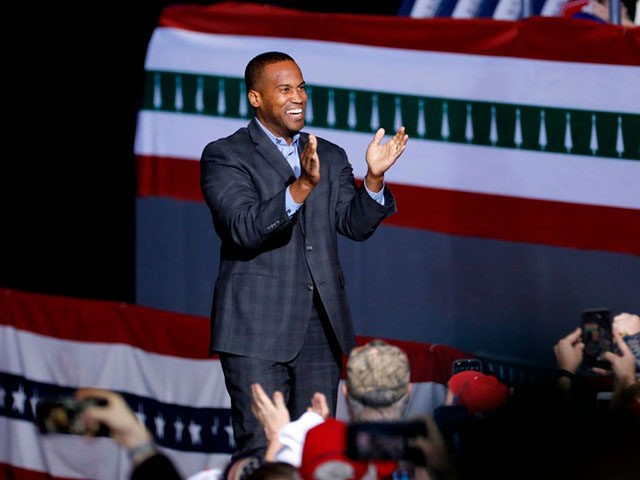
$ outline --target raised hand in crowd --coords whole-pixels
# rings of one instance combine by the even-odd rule
[[[330,416],[330,411],[325,394],[317,392],[312,396],[310,404],[306,412],[298,419],[292,422],[282,393],[276,390],[270,398],[259,383],[254,383],[252,387],[252,410],[264,430],[268,443],[264,458],[268,462],[283,460],[298,466],[301,453],[301,446],[307,430],[320,423]],[[292,437],[293,441],[289,442],[285,445],[281,442],[280,435],[282,431],[287,438]]]
[[[613,376],[613,391],[612,406],[622,405],[630,400],[632,405],[639,397],[638,368],[640,361],[640,316],[625,312],[615,316],[612,323],[612,333],[614,342],[617,347],[616,351],[605,351],[602,358],[611,364],[611,370],[595,367],[591,370],[602,378]],[[555,344],[553,349],[560,375],[558,381],[559,387],[566,391],[572,389],[572,379],[582,364],[584,344],[582,340],[582,328],[577,328],[561,339]]]
[[[640,370],[640,316],[637,314],[633,314],[624,312],[615,316],[613,320],[613,330],[619,332],[622,337],[622,339],[635,358],[635,371],[636,379],[639,380]]]
[[[266,393],[263,388],[258,382],[251,386],[252,401],[252,410],[254,414],[263,428],[268,442],[265,454],[265,460],[274,462],[276,453],[282,446],[279,440],[279,433],[282,428],[291,421],[289,412],[286,405],[283,394],[279,391],[275,391],[271,399]]]
[[[86,434],[91,435],[97,431],[100,425],[104,425],[108,427],[111,437],[119,444],[128,449],[132,449],[153,440],[151,434],[139,420],[121,395],[115,392],[96,388],[79,388],[74,396],[79,399],[98,398],[106,401],[106,405],[102,406],[88,407],[82,412],[87,427]]]
[[[613,318],[613,328],[620,332],[621,335],[626,336],[631,336],[640,333],[640,315],[624,312],[617,315]]]
[[[316,392],[313,396],[311,400],[311,405],[307,408],[307,412],[312,412],[316,413],[322,417],[322,418],[327,419],[330,415],[330,411],[326,397],[323,393]]]
[[[109,429],[110,436],[120,445],[127,449],[134,467],[131,474],[131,480],[144,480],[152,478],[158,480],[178,480],[182,478],[169,458],[159,452],[148,429],[139,420],[121,395],[113,391],[97,388],[85,387],[77,390],[75,394],[76,398],[81,399],[95,398],[105,400],[106,405],[86,407],[83,411],[83,419],[87,427],[86,434],[91,437],[97,433],[101,424]]]
[[[614,375],[618,383],[625,387],[629,386],[636,382],[636,372],[635,357],[623,339],[621,334],[614,328],[613,333],[614,339],[620,352],[619,354],[612,352],[604,352],[603,357],[610,362]]]
[[[457,476],[453,461],[452,461],[447,444],[435,420],[430,416],[422,416],[418,418],[423,420],[427,426],[428,435],[417,437],[409,441],[409,446],[417,448],[421,451],[426,460],[426,465],[415,465],[413,471],[415,480],[431,480],[444,479],[453,480]]]
[[[558,368],[574,373],[575,373],[581,364],[583,359],[583,354],[584,344],[581,337],[582,333],[582,329],[579,327],[558,341],[554,347],[554,352]]]

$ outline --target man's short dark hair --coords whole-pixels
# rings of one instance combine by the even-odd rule
[[[244,76],[246,89],[248,91],[255,88],[256,83],[261,75],[264,68],[268,65],[275,63],[286,61],[290,61],[295,62],[292,57],[285,53],[274,51],[270,51],[258,55],[251,60],[249,62],[246,67]]]

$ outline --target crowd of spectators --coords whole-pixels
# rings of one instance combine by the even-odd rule
[[[602,355],[608,367],[585,367],[583,332],[579,326],[552,346],[558,372],[549,384],[510,386],[494,375],[478,370],[464,370],[450,375],[445,402],[430,412],[407,418],[406,411],[412,388],[409,358],[402,349],[381,340],[373,340],[354,349],[347,360],[343,391],[349,415],[348,421],[331,418],[325,396],[319,393],[311,399],[307,412],[297,419],[291,420],[281,392],[265,392],[259,383],[252,386],[253,410],[269,441],[265,456],[239,458],[229,463],[224,471],[211,470],[191,473],[188,480],[265,479],[369,479],[374,478],[463,479],[489,475],[493,478],[512,478],[514,464],[528,465],[518,478],[534,478],[566,476],[572,478],[633,478],[640,458],[640,315],[620,312],[612,321],[613,348]],[[118,393],[94,388],[81,388],[76,391],[77,399],[98,398],[103,403],[84,409],[85,434],[93,435],[106,426],[111,437],[129,452],[132,464],[131,480],[156,479],[176,480],[186,478],[156,446],[153,437]],[[390,424],[411,425],[424,424],[419,433],[406,433],[400,449],[395,451],[394,437],[383,437],[382,450],[372,456],[359,456],[352,453],[370,444],[356,445],[355,436],[347,434],[351,426]]]

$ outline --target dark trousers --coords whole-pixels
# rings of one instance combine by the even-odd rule
[[[263,455],[266,449],[267,441],[262,427],[251,410],[251,384],[260,383],[269,397],[277,390],[283,393],[292,420],[295,420],[307,410],[315,391],[325,394],[332,415],[335,415],[342,362],[342,353],[320,302],[314,302],[306,336],[301,351],[290,362],[275,362],[261,359],[221,353],[220,359],[225,378],[225,384],[231,400],[231,409],[232,425],[237,449],[231,460],[250,455]]]

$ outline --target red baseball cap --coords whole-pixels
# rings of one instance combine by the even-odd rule
[[[472,413],[487,413],[496,410],[506,403],[510,396],[510,391],[508,387],[500,381],[497,377],[472,370],[466,370],[453,375],[448,382],[448,388],[454,396],[454,403],[458,405],[464,405]]]
[[[389,477],[398,466],[397,461],[378,461],[370,463],[350,459],[346,455],[346,437],[347,423],[331,418],[309,430],[306,435],[304,442],[301,462],[299,472],[303,480],[310,480],[326,478],[360,479],[366,475],[372,465],[377,471],[377,478]]]

